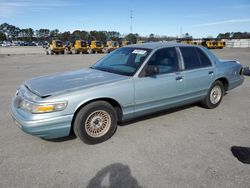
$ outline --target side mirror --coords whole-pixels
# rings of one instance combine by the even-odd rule
[[[151,76],[157,74],[159,71],[157,66],[153,65],[147,65],[146,69],[145,70],[145,76]]]

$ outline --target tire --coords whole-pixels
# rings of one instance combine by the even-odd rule
[[[221,102],[225,92],[224,89],[223,83],[222,82],[217,80],[217,81],[214,82],[210,88],[206,97],[201,103],[203,107],[210,109],[216,108]]]
[[[88,54],[92,54],[93,53],[91,49],[88,49],[87,52]]]
[[[112,106],[108,103],[104,101],[97,101],[89,104],[80,109],[77,113],[73,124],[73,129],[76,136],[81,139],[84,143],[91,144],[97,144],[105,141],[111,137],[115,132],[117,128],[117,116],[116,112]]]

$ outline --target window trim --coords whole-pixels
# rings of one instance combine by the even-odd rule
[[[209,57],[208,56],[201,48],[195,47],[196,48],[196,52],[199,58],[200,63],[201,67],[200,68],[212,67],[213,64],[212,63]],[[198,49],[203,53],[210,63],[210,65],[206,66],[202,66],[202,63],[201,58],[198,52]]]
[[[213,64],[211,60],[205,52],[205,51],[198,47],[194,46],[181,46],[180,45],[179,50],[181,56],[183,67],[183,71],[188,71],[200,69],[206,68],[210,68],[213,67]],[[184,58],[182,52],[181,53],[181,48],[194,48],[195,50],[195,52],[198,57],[199,63],[200,63],[200,67],[190,69],[186,69],[185,64]],[[210,63],[210,65],[208,66],[202,66],[202,65],[201,61],[200,56],[197,51],[198,48],[203,52],[208,59]]]
[[[146,62],[143,66],[143,67],[140,71],[138,75],[139,78],[146,77],[148,76],[145,76],[145,70],[148,64],[148,63],[155,53],[156,53],[160,50],[171,48],[175,48],[174,49],[176,53],[177,59],[177,66],[178,70],[173,72],[165,73],[159,73],[154,75],[157,76],[172,74],[176,74],[175,73],[183,71],[182,68],[183,66],[181,61],[182,61],[177,47],[173,46],[169,47],[164,47],[157,49],[151,53],[151,55],[147,58]]]

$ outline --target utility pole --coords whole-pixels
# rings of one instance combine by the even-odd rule
[[[180,38],[182,38],[182,25],[180,28]]]
[[[130,2],[131,6],[130,13],[130,33],[133,33],[133,10],[132,6],[133,8],[132,1],[132,0]]]

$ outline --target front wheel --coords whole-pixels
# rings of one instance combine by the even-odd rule
[[[212,109],[217,107],[221,102],[224,95],[224,87],[221,81],[218,80],[214,82],[210,88],[206,97],[202,102],[202,104],[205,108]]]
[[[73,125],[74,131],[77,137],[78,137],[84,142],[88,144],[95,144],[103,142],[110,138],[114,133],[117,127],[117,116],[116,112],[112,106],[108,103],[104,101],[97,101],[89,104],[82,108],[76,115],[76,117]]]

